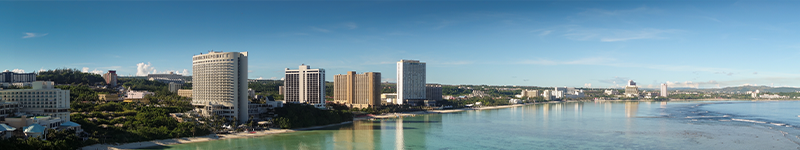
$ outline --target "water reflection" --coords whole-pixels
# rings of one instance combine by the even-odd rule
[[[639,102],[637,101],[627,101],[629,102],[625,102],[625,111],[626,117],[630,118],[632,117],[636,117],[636,114],[638,110]]]

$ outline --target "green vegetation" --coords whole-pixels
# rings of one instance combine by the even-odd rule
[[[82,128],[100,143],[122,143],[143,141],[193,136],[210,134],[210,127],[200,125],[194,122],[184,122],[180,123],[174,118],[167,115],[170,113],[178,113],[188,111],[183,107],[160,107],[142,106],[141,104],[129,103],[107,103],[99,105],[85,104],[73,109],[83,110],[85,113],[75,113],[71,114],[72,121],[82,125]]]
[[[51,129],[48,129],[46,136],[49,140],[42,140],[34,138],[26,138],[28,139],[16,138],[6,139],[0,140],[0,146],[4,150],[32,150],[36,149],[41,150],[52,150],[73,149],[77,149],[81,147],[83,142],[84,143],[88,142],[91,143],[92,139],[84,141],[76,135],[74,130],[67,130],[59,131]]]
[[[86,85],[105,84],[104,80],[101,76],[97,74],[87,73],[82,72],[77,69],[57,69],[55,70],[51,70],[39,72],[36,78],[40,81],[53,81],[57,84],[73,84]]]
[[[343,122],[348,121],[352,121],[353,115],[351,112],[343,110],[324,110],[318,109],[310,105],[294,104],[288,103],[280,108],[276,108],[276,112],[280,117],[274,119],[274,123],[281,128],[287,129],[308,127],[315,126],[324,125]]]
[[[460,96],[467,95],[472,93],[472,90],[468,89],[458,88],[458,86],[451,86],[443,85],[442,88],[442,95],[447,95]]]
[[[253,82],[249,82],[248,84],[248,88],[253,89],[256,93],[257,95],[261,95],[269,98],[273,100],[283,100],[283,96],[279,92],[279,87],[283,85],[283,81],[279,80],[259,80],[261,81]],[[263,100],[261,101],[265,100],[267,99],[261,99]]]
[[[397,92],[396,85],[397,84],[389,83],[382,83],[381,86],[382,84],[382,89],[381,93],[395,93]]]

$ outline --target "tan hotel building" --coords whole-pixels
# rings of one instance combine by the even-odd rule
[[[362,74],[358,74],[354,71],[350,71],[346,74],[334,75],[334,101],[340,104],[344,104],[350,107],[359,108],[376,107],[380,107],[381,103],[381,90],[382,88],[380,83],[381,75],[379,72],[367,72]]]

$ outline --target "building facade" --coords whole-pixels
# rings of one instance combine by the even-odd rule
[[[397,91],[398,97],[397,104],[403,105],[404,101],[411,100],[422,100],[426,99],[425,87],[426,85],[426,63],[415,60],[401,60],[397,62]]]
[[[354,71],[348,71],[347,74],[334,75],[334,101],[340,104],[344,104],[350,107],[360,108],[377,107],[381,106],[381,82],[380,84],[381,74],[378,72],[367,72],[362,74],[358,74]]]
[[[638,97],[639,94],[638,87],[637,87],[635,82],[631,80],[629,80],[627,85],[625,89],[625,95],[631,97]]]
[[[437,100],[442,100],[442,85],[438,84],[426,84],[426,99],[429,100],[434,100],[439,101]]]
[[[25,113],[37,116],[48,116],[61,118],[64,121],[70,121],[70,116],[69,112],[70,104],[70,91],[54,88],[54,83],[51,81],[37,81],[32,83],[32,89],[22,89],[0,90],[0,101],[3,101],[16,103],[20,106],[19,111]]]
[[[296,103],[317,104],[325,104],[325,70],[321,68],[319,69],[310,69],[310,66],[303,64],[300,65],[298,70],[290,70],[289,68],[285,68],[284,88],[284,98],[286,102]]]
[[[177,92],[178,95],[181,96],[191,98],[192,96],[192,90],[190,89],[179,89]]]
[[[117,85],[117,75],[115,70],[109,70],[108,72],[102,75],[107,85],[110,85],[112,87],[116,87]]]
[[[36,80],[36,74],[34,73],[20,73],[12,72],[8,70],[3,71],[5,72],[0,73],[0,85],[4,86],[5,87],[12,85],[21,86],[19,85],[25,86],[30,84]]]
[[[173,93],[177,93],[178,90],[182,88],[181,87],[184,85],[182,83],[172,82],[171,81],[168,85],[169,87],[169,91]]]
[[[183,84],[186,82],[185,77],[179,74],[175,74],[174,72],[170,72],[167,74],[149,74],[147,75],[147,79],[151,81],[158,81],[164,83],[176,83]]]
[[[248,52],[215,52],[213,51],[207,54],[202,54],[193,56],[192,97],[192,105],[195,106],[195,111],[202,115],[207,116],[218,115],[230,119],[236,117],[239,123],[245,123],[248,119],[248,113],[249,103],[247,90],[248,86]]]
[[[664,97],[668,97],[669,93],[668,92],[668,88],[666,83],[662,83],[660,87],[661,87],[660,96]]]

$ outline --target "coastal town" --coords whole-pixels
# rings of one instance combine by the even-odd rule
[[[2,144],[25,148],[46,147],[59,149],[94,148],[137,148],[231,138],[250,137],[318,128],[349,123],[355,120],[385,119],[419,115],[514,107],[532,104],[578,101],[663,101],[686,100],[765,100],[798,99],[798,89],[759,86],[716,89],[669,89],[669,85],[665,83],[656,88],[640,88],[633,80],[629,80],[624,87],[612,88],[465,85],[445,85],[426,82],[426,62],[415,60],[401,60],[397,62],[397,83],[381,82],[381,72],[344,72],[334,76],[333,82],[325,79],[325,69],[302,64],[296,69],[286,68],[283,80],[247,79],[249,52],[233,52],[211,51],[192,56],[194,72],[192,76],[173,73],[142,76],[119,76],[114,69],[101,74],[73,69],[45,70],[31,73],[6,71],[0,73],[0,83],[3,87],[0,91],[0,135],[4,140]],[[25,145],[22,141],[48,143],[40,145]],[[195,137],[190,139],[173,139],[179,137]]]

